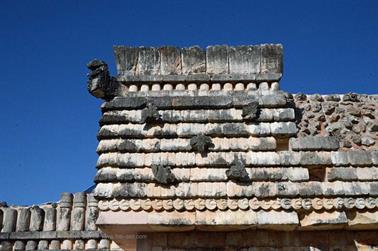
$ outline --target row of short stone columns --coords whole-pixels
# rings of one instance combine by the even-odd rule
[[[39,250],[48,249],[52,250],[61,249],[76,249],[80,250],[87,249],[120,249],[112,241],[105,239],[103,234],[99,233],[96,224],[98,213],[97,201],[92,194],[88,194],[81,192],[76,194],[67,193],[63,193],[58,204],[49,204],[38,206],[26,207],[0,206],[0,226],[1,232],[0,237],[0,250]],[[10,238],[3,237],[9,234]]]
[[[69,193],[63,193],[60,201],[58,205],[50,204],[41,206],[25,207],[0,207],[0,220],[1,232],[5,233],[10,232],[41,231],[56,231],[83,230],[97,230],[95,223],[98,211],[97,206],[97,201],[92,194],[80,193],[76,193],[73,195]]]
[[[40,241],[33,240],[23,241],[25,240],[7,241],[0,241],[0,250],[45,250],[89,250],[93,249],[112,250],[120,250],[119,246],[114,242],[108,239],[102,239],[98,240],[38,240]]]
[[[167,91],[178,90],[182,91],[187,90],[192,91],[201,90],[205,91],[209,90],[218,91],[233,91],[256,90],[269,90],[274,91],[279,90],[279,82],[266,82],[256,83],[250,82],[252,83],[180,83],[174,84],[170,83],[166,83],[142,84],[124,84],[125,91],[132,92],[136,92],[140,91],[144,92],[151,91],[158,91],[162,90]]]

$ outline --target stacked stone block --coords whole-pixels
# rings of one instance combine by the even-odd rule
[[[145,48],[115,47],[118,73],[117,80],[123,89],[113,98],[102,105],[103,115],[100,122],[96,184],[95,194],[99,201],[100,212],[123,212],[127,215],[148,215],[146,224],[181,224],[199,230],[218,229],[222,226],[230,226],[238,228],[265,228],[304,229],[341,227],[351,229],[356,228],[353,211],[370,219],[366,227],[377,224],[378,194],[376,136],[374,129],[377,104],[375,96],[337,95],[322,96],[318,95],[292,95],[272,87],[277,86],[282,73],[282,47],[277,45],[235,47],[221,46],[211,46],[204,50],[195,47],[178,49],[173,47],[155,48]],[[343,116],[361,116],[363,121],[351,122],[358,126],[367,122],[366,133],[372,142],[369,146],[346,148],[345,143],[348,138],[342,130],[337,133],[328,133],[334,111]],[[154,171],[155,166],[162,166],[175,178],[173,184],[161,184]],[[192,141],[199,135],[209,144],[205,153],[193,147]],[[238,163],[244,175],[243,179],[226,174]]]

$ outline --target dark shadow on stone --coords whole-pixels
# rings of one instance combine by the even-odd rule
[[[159,113],[157,108],[153,103],[149,102],[148,104],[147,102],[146,108],[142,110],[142,118],[141,122],[144,123],[145,123],[144,130],[148,130],[152,128],[153,127],[158,126],[162,128],[164,126],[164,122],[163,122],[160,114]]]
[[[242,116],[244,120],[248,120],[253,121],[258,119],[260,115],[261,111],[260,107],[259,109],[259,103],[256,101],[254,101],[247,104],[248,105],[243,106],[242,111]]]
[[[221,157],[218,158],[212,163],[216,166],[222,166],[224,167],[228,165],[227,161],[225,160]]]
[[[170,166],[154,165],[152,165],[151,168],[156,181],[160,184],[165,185],[172,185],[177,184],[178,180],[176,178],[173,174]]]
[[[147,123],[144,125],[143,130],[148,130],[154,127],[158,127],[162,128],[164,127],[164,123],[161,121],[154,121],[156,122]],[[159,133],[155,135],[153,136],[158,136],[161,134]]]
[[[302,120],[304,112],[304,109],[302,108],[294,107],[295,117],[295,123],[298,125]]]
[[[118,151],[121,152],[137,152],[138,150],[137,145],[132,142],[128,140],[125,140],[119,144],[118,147]]]
[[[226,170],[226,175],[228,178],[229,179],[237,183],[247,183],[251,181],[251,180],[245,168],[245,164],[244,161],[240,160],[237,158],[235,158],[231,165],[230,169]]]
[[[201,153],[201,156],[207,156],[208,150],[215,147],[216,146],[212,143],[212,139],[208,136],[206,136],[202,134],[195,136],[190,139],[190,143],[192,150]]]
[[[161,117],[156,106],[153,103],[149,102],[148,102],[146,106],[147,107],[143,109],[142,114],[142,122],[145,123],[153,123],[158,121],[161,120]]]

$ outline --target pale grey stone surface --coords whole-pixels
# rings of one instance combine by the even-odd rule
[[[228,52],[229,71],[233,73],[245,74],[254,73],[260,73],[260,58],[261,52],[259,46],[239,46],[237,47],[229,47]]]
[[[138,62],[136,68],[136,74],[139,75],[156,75],[160,73],[160,56],[159,49],[157,48],[140,47],[138,50]]]
[[[114,53],[116,58],[117,64],[116,63],[117,70],[119,74],[130,75],[134,75],[135,73],[138,61],[138,48],[134,47],[116,46],[114,46]]]
[[[298,225],[299,221],[297,213],[293,212],[288,212],[280,211],[282,212],[271,211],[267,212],[263,210],[261,210],[257,212],[257,224],[260,225]]]
[[[180,48],[169,46],[165,46],[167,47],[163,47],[159,48],[160,57],[161,61],[160,67],[160,74],[164,75],[181,74],[182,64],[181,52]]]
[[[17,222],[16,227],[16,231],[21,232],[27,231],[29,229],[30,219],[30,209],[28,208],[22,208],[18,210]]]
[[[43,210],[39,207],[37,206],[33,206],[30,210],[31,214],[30,219],[30,225],[29,230],[32,231],[39,231],[43,229],[43,219],[45,214]]]
[[[45,214],[43,226],[43,230],[46,231],[52,231],[56,229],[56,212],[55,207],[51,206],[46,206],[44,209]]]
[[[182,73],[185,74],[189,74],[187,75],[194,74],[205,73],[206,71],[206,51],[197,46],[193,46],[193,47],[186,48],[182,48],[181,52],[182,60]]]
[[[323,150],[330,151],[337,151],[339,148],[339,142],[337,138],[333,137],[310,136],[309,136],[305,137],[295,138],[291,138],[289,143],[292,150],[297,151],[314,151],[318,150],[319,151]]]
[[[214,74],[225,74],[229,73],[228,56],[228,47],[223,45],[219,45],[215,46],[211,46],[207,47],[206,52],[206,69],[207,73]]]
[[[7,233],[15,231],[17,222],[17,213],[16,209],[10,208],[4,208],[3,211],[3,225],[1,231],[3,233]]]

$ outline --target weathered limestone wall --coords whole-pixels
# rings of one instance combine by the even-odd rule
[[[257,231],[249,230],[244,231],[232,232],[200,232],[178,233],[153,233],[140,235],[141,237],[138,243],[138,251],[274,251],[337,251],[378,250],[378,231],[313,231],[291,232],[261,230]]]
[[[115,52],[118,75],[111,78],[105,62],[92,61],[90,65],[97,64],[96,70],[90,67],[89,90],[92,95],[104,99],[100,124],[95,195],[99,202],[99,217],[97,224],[103,231],[118,237],[119,244],[124,247],[122,236],[125,232],[156,232],[141,240],[130,250],[318,250],[373,250],[377,244],[378,216],[378,96],[349,94],[341,95],[295,95],[279,90],[279,82],[282,75],[282,45],[253,45],[248,46],[219,46],[180,48],[171,47],[147,48],[115,47]],[[159,231],[176,233],[158,235]],[[243,232],[219,232],[239,230]]]

